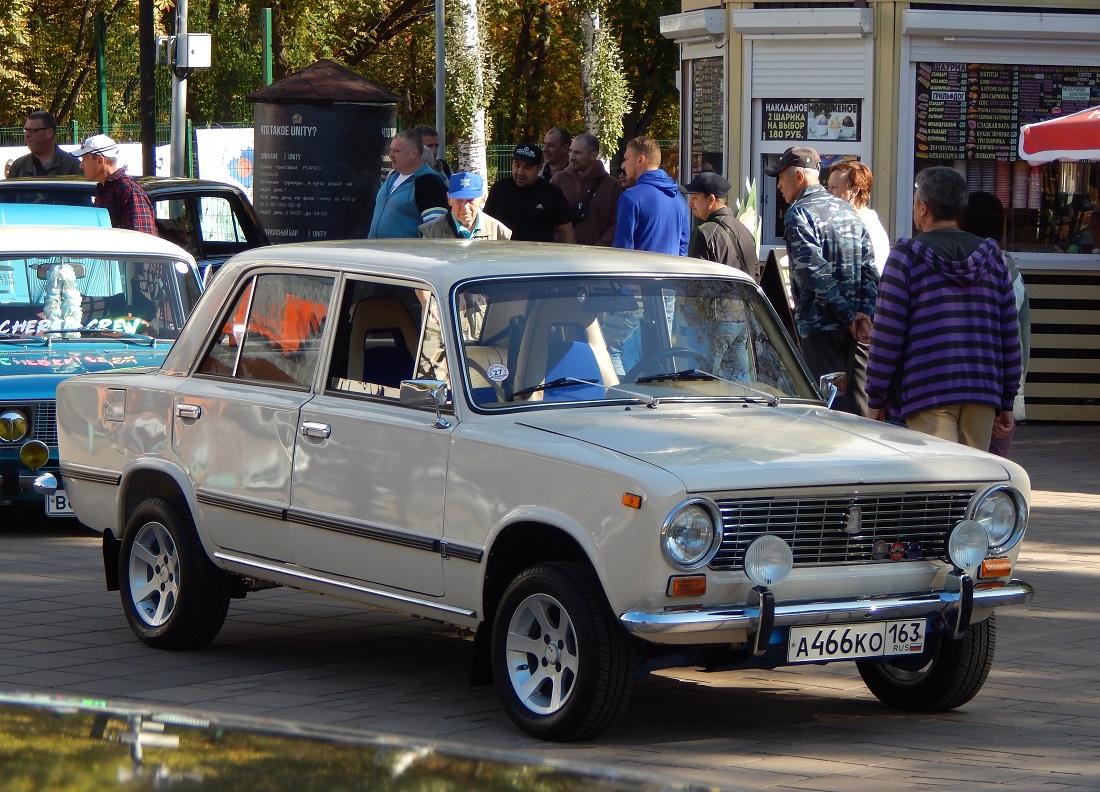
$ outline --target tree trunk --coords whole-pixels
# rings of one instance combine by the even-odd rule
[[[465,118],[456,118],[456,128],[464,130],[456,142],[457,162],[456,171],[472,171],[487,176],[485,90],[478,12],[478,0],[459,0],[456,27],[461,33],[460,39],[463,58],[461,71],[450,72],[452,79],[466,82],[464,94],[473,100],[465,103],[458,110],[467,114]]]
[[[586,130],[600,138],[599,132],[600,120],[594,100],[593,93],[597,58],[596,47],[596,36],[600,26],[600,15],[598,6],[580,11],[580,19],[582,28],[583,48],[581,66],[581,80],[583,107],[583,113]]]

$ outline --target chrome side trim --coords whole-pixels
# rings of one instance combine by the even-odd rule
[[[802,626],[912,618],[944,613],[957,607],[962,595],[958,590],[840,600],[780,602],[775,604],[774,626]],[[626,630],[639,636],[699,633],[700,642],[706,642],[706,633],[740,630],[755,630],[759,621],[760,607],[742,605],[649,613],[638,611],[627,612],[618,617]],[[1029,603],[1035,590],[1024,581],[1013,580],[1004,586],[976,589],[973,593],[973,608],[975,612]]]
[[[440,549],[438,540],[428,537],[417,536],[389,529],[381,528],[356,521],[346,520],[301,509],[289,508],[286,512],[285,519],[290,522],[394,544],[405,547],[437,553]]]
[[[121,474],[114,471],[73,464],[61,464],[60,469],[62,477],[115,486],[119,486],[121,479]]]
[[[360,585],[302,570],[264,562],[223,551],[219,551],[214,554],[217,559],[255,569],[263,570],[289,576],[294,578],[353,591],[387,600],[415,605],[470,618],[477,618],[477,612],[471,610]]]
[[[259,516],[282,520],[285,519],[285,508],[265,502],[249,499],[240,498],[212,492],[208,490],[197,490],[195,494],[196,499],[200,504],[239,511]]]

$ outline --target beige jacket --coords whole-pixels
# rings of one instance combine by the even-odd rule
[[[460,238],[455,229],[456,225],[452,215],[448,210],[448,213],[424,224],[420,225],[418,230],[420,238],[443,238],[447,239]],[[483,212],[479,216],[480,231],[473,239],[500,240],[506,240],[511,238],[511,230],[500,222]]]

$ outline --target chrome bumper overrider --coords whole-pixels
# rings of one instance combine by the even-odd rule
[[[854,599],[775,602],[773,627],[805,626],[914,618],[946,614],[959,609],[964,596],[961,591],[943,591],[906,595],[891,595]],[[661,643],[715,643],[723,640],[716,634],[737,631],[756,632],[762,611],[759,606],[733,605],[649,613],[634,611],[623,613],[619,619],[627,631],[649,640]],[[984,614],[996,608],[1026,604],[1032,599],[1035,590],[1024,581],[1013,580],[1002,586],[974,589],[972,606],[975,615]]]

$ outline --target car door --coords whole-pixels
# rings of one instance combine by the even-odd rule
[[[311,388],[319,364],[321,339],[335,277],[287,272],[268,272],[249,277],[236,294],[217,333],[192,374],[177,388],[173,413],[173,448],[193,481],[199,512],[196,517],[207,533],[224,551],[257,558],[293,562],[295,534],[284,518],[290,501],[292,463],[300,410],[312,397]]]
[[[443,594],[443,506],[451,428],[437,423],[433,412],[400,405],[399,383],[427,370],[416,362],[421,354],[422,298],[427,292],[410,286],[363,279],[348,279],[341,301],[326,379],[316,397],[303,407],[295,454],[289,520],[300,524],[297,557],[300,565],[324,574],[435,596]]]

